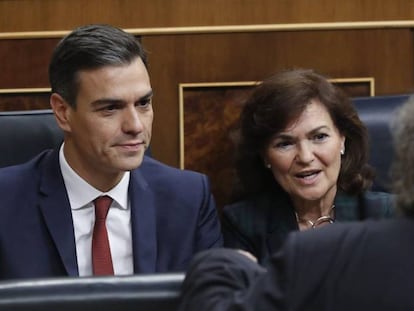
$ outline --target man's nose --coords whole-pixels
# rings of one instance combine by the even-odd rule
[[[125,110],[123,118],[123,131],[126,133],[138,133],[142,131],[143,129],[143,124],[140,117],[139,112],[134,108],[136,107],[132,107]]]

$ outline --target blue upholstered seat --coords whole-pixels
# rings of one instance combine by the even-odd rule
[[[181,285],[185,275],[179,272],[174,274],[156,274],[125,276],[83,277],[65,277],[42,279],[35,279],[0,281],[0,311],[17,310],[21,311],[52,310],[64,311],[68,310],[87,311],[91,310],[108,311],[153,311],[176,310],[178,306]]]
[[[53,114],[51,110],[33,110],[29,111],[9,112],[0,112],[0,167],[21,163],[28,160],[45,149],[54,147],[60,144],[63,138],[63,134],[57,125]],[[390,191],[389,185],[390,181],[389,174],[390,165],[392,160],[393,152],[392,139],[390,130],[390,126],[395,110],[408,99],[409,95],[397,95],[393,96],[379,96],[354,98],[353,101],[362,120],[366,125],[368,129],[370,137],[370,164],[376,169],[377,175],[372,190],[386,191]],[[145,153],[149,155],[150,151]]]
[[[53,115],[52,110],[31,110],[27,111],[0,112],[0,167],[22,163],[30,159],[42,151],[59,145],[63,139],[63,133],[58,126]]]
[[[23,163],[27,161],[44,150],[54,148],[60,145],[63,140],[63,133],[57,124],[52,110],[32,110],[22,111],[0,112],[0,167]],[[145,154],[150,156],[152,151],[148,148]]]
[[[358,111],[360,117],[367,127],[369,132],[370,142],[370,157],[369,162],[375,169],[377,175],[373,185],[373,190],[378,191],[385,191],[390,192],[390,167],[393,156],[393,144],[390,126],[395,112],[409,97],[409,95],[397,95],[393,96],[385,96],[363,97],[353,99],[354,104]]]

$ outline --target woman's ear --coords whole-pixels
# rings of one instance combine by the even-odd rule
[[[66,132],[70,132],[71,131],[70,122],[70,115],[71,111],[73,108],[64,100],[62,96],[56,93],[52,93],[50,99],[50,106],[54,113],[56,121],[61,129]]]
[[[264,165],[267,169],[271,169],[271,165],[270,162],[267,157],[264,151],[263,153],[262,151],[261,155]]]

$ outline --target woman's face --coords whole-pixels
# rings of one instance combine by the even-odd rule
[[[317,100],[312,100],[299,117],[288,125],[282,132],[278,133],[272,138],[265,151],[264,157],[265,163],[271,169],[275,179],[281,186],[291,197],[293,201],[312,201],[324,199],[328,195],[334,197],[336,193],[336,186],[341,164],[341,150],[344,150],[345,140],[344,136],[340,134],[324,105]]]

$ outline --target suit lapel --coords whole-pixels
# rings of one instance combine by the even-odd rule
[[[41,211],[45,220],[46,225],[65,268],[69,276],[78,276],[78,271],[76,255],[76,250],[73,225],[71,210],[62,175],[60,170],[58,157],[59,153],[57,149],[46,156],[41,169],[40,191],[41,193],[39,202]]]
[[[154,200],[155,200],[153,193],[147,183],[140,169],[131,171],[131,176],[129,188],[129,192],[131,203],[131,220],[133,247],[134,267],[134,273],[152,273],[156,272],[157,249],[156,236],[156,208]]]
[[[270,225],[267,236],[267,246],[270,254],[271,254],[279,250],[286,238],[288,234],[292,231],[298,230],[298,226],[296,221],[296,217],[290,199],[286,196],[281,195],[277,196],[271,196],[269,201],[271,213],[269,216],[271,218]]]
[[[285,211],[286,213],[276,220],[275,219],[273,230],[269,231],[267,238],[267,244],[269,251],[269,255],[279,250],[285,240],[287,236],[290,232],[298,230],[298,228],[294,213],[288,213],[288,211]]]

